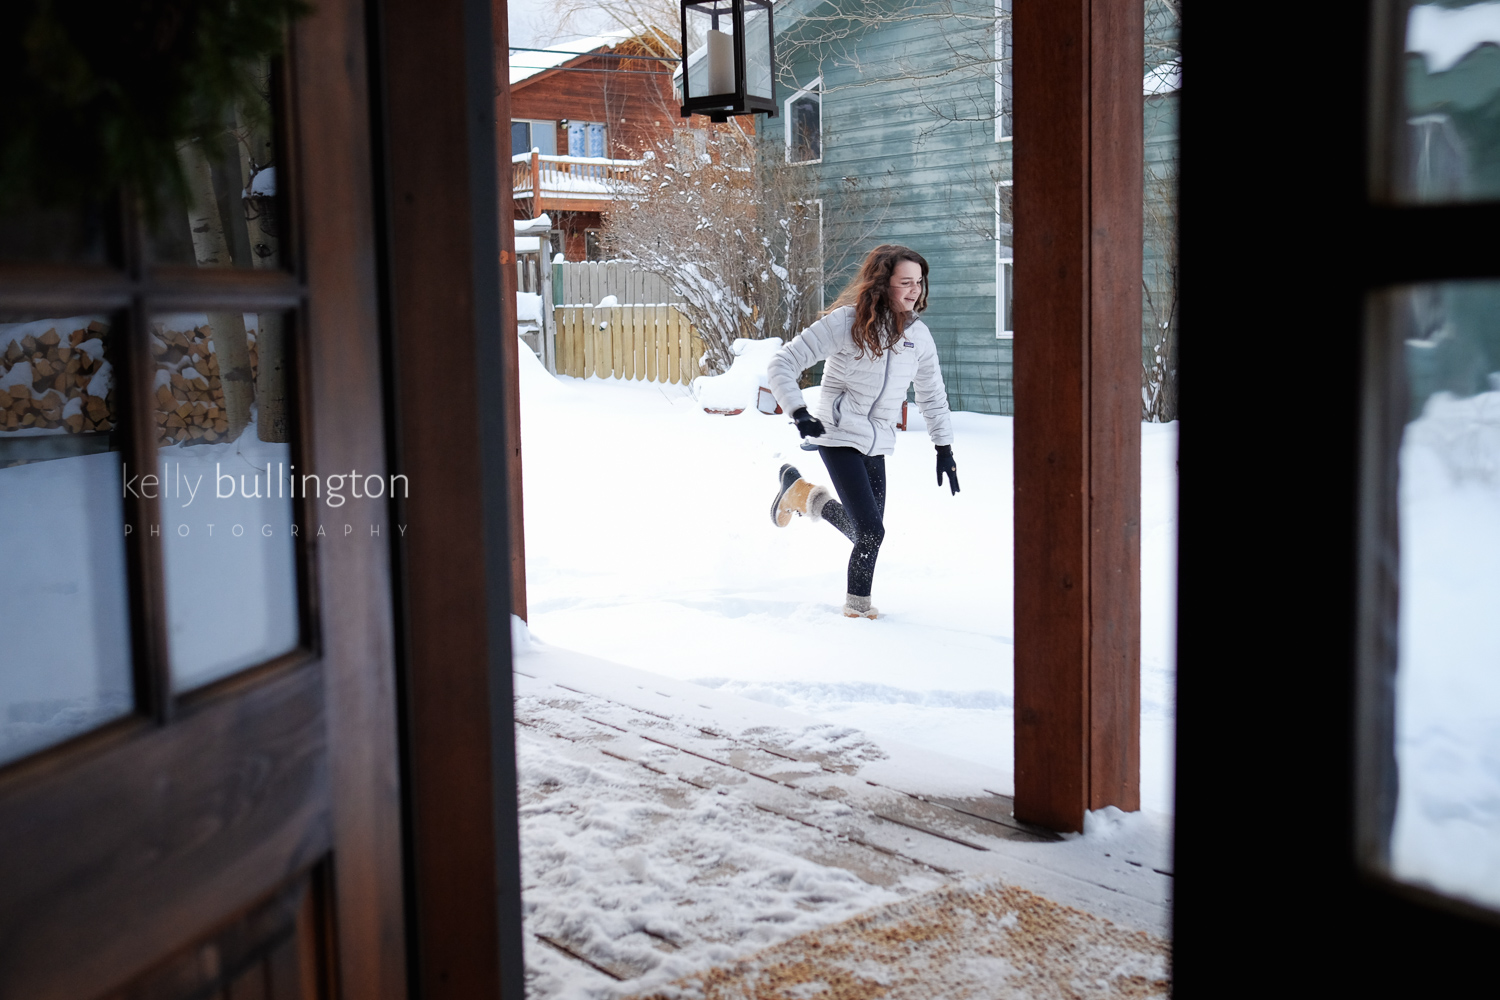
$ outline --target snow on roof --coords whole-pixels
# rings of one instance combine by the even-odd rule
[[[1409,12],[1406,29],[1406,52],[1423,54],[1429,73],[1443,72],[1453,67],[1469,53],[1484,43],[1500,44],[1500,2],[1488,2],[1457,8],[1447,8],[1432,4],[1414,5]]]
[[[685,65],[691,70],[707,55],[707,43],[690,53]],[[680,91],[681,87],[681,78],[684,66],[680,63],[674,70],[672,77],[674,86]]]
[[[545,51],[514,51],[509,54],[510,82],[512,86],[542,72],[559,67],[582,55],[613,47],[640,34],[640,29],[623,29],[616,31],[547,46]]]

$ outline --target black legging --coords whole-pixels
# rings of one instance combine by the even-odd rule
[[[852,447],[819,447],[818,449],[840,500],[829,500],[820,515],[854,543],[848,566],[847,591],[851,596],[870,597],[874,567],[884,535],[883,518],[886,494],[885,456],[867,456]]]

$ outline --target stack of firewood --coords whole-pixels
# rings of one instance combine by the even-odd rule
[[[106,323],[96,320],[62,338],[56,328],[9,342],[0,358],[0,432],[27,429],[64,429],[70,433],[104,432],[114,428],[115,395],[102,346],[109,329]],[[212,347],[212,331],[205,325],[177,332],[159,326],[153,329],[151,349],[156,361],[155,418],[158,446],[200,440],[209,443],[220,440],[229,432],[218,362]],[[258,353],[253,332],[248,334],[253,386],[258,370]]]
[[[160,327],[154,328],[151,349],[157,363],[156,410],[153,415],[158,428],[158,445],[200,440],[211,443],[227,435],[229,427],[226,413],[218,360],[212,348],[212,330],[203,325],[186,331],[173,331]],[[253,335],[249,336],[253,386],[259,363]]]
[[[102,345],[108,326],[95,320],[86,327],[72,331],[65,341],[55,328],[11,342],[0,356],[0,379],[7,384],[0,396],[0,429],[12,431],[30,428],[48,429],[65,428],[71,434],[111,430],[114,395]],[[97,377],[102,383],[92,385]]]

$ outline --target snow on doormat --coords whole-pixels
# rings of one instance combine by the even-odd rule
[[[1067,998],[1164,997],[1170,994],[1167,941],[1143,931],[1128,931],[1102,919],[1016,887],[970,881],[877,908],[843,922],[795,937],[740,961],[688,976],[636,1000],[795,1000],[831,996],[844,1000],[965,1000]]]

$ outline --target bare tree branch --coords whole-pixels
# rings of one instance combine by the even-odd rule
[[[851,186],[838,197],[839,225],[826,225],[815,172],[786,161],[780,144],[768,144],[733,123],[715,128],[681,130],[652,151],[640,186],[618,197],[608,219],[607,247],[616,255],[664,277],[673,286],[705,344],[705,366],[713,373],[725,371],[733,360],[732,345],[736,338],[792,337],[815,318],[821,309],[825,263],[837,271],[883,221],[887,192]]]

